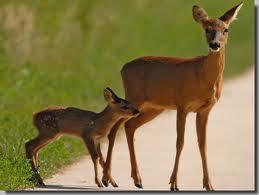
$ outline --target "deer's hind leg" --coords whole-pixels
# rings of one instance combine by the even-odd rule
[[[33,171],[35,174],[36,181],[38,186],[44,186],[44,184],[43,180],[40,175],[38,171],[37,162],[37,155],[40,149],[47,145],[57,137],[58,135],[57,133],[53,133],[49,134],[45,133],[39,133],[39,135],[35,138],[25,143],[26,155],[29,160],[30,159],[31,166]]]
[[[83,139],[86,146],[89,152],[94,165],[95,180],[95,184],[96,183],[98,187],[103,187],[102,183],[99,178],[98,175],[98,162],[100,157],[97,150],[95,140],[90,136],[84,136]]]

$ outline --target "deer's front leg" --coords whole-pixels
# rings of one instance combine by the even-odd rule
[[[118,187],[118,186],[112,178],[111,175],[111,171],[112,153],[113,149],[116,135],[117,131],[120,126],[125,120],[126,119],[120,119],[112,128],[108,136],[109,142],[107,154],[106,161],[104,165],[103,171],[103,175],[102,182],[107,188],[109,183],[110,182],[114,187]]]
[[[185,123],[186,121],[187,112],[184,111],[184,109],[180,108],[179,108],[177,110],[177,131],[176,152],[174,167],[170,180],[171,187],[170,187],[172,191],[176,191],[180,190],[178,188],[177,178],[178,168],[180,157],[184,144]]]
[[[198,141],[200,153],[202,161],[203,173],[203,188],[204,188],[208,191],[212,191],[213,189],[210,179],[209,175],[206,150],[206,132],[207,124],[208,120],[209,110],[206,111],[197,113],[196,120],[196,126]]]
[[[134,181],[135,186],[139,188],[143,188],[141,178],[140,176],[136,158],[134,142],[134,134],[137,128],[150,121],[153,119],[163,111],[161,110],[151,109],[140,113],[137,117],[131,119],[125,123],[125,128],[128,146],[130,155],[131,167],[131,175]]]
[[[101,151],[101,146],[99,142],[97,145],[97,151],[100,158],[99,159],[99,163],[104,170],[104,167],[105,163],[104,158]],[[110,177],[110,183],[111,183],[113,187],[118,187],[118,186],[115,181],[114,181],[112,177]]]

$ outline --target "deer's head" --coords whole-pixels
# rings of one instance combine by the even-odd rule
[[[226,45],[228,37],[228,29],[231,22],[236,19],[236,17],[239,11],[243,4],[244,3],[241,3],[227,11],[225,14],[217,19],[212,19],[208,17],[208,15],[204,9],[196,5],[193,6],[192,11],[194,20],[200,24],[202,24],[201,25],[205,32],[207,42],[209,47],[212,52],[217,52]]]
[[[139,114],[139,111],[129,102],[128,101],[118,97],[110,88],[106,88],[105,90],[104,88],[104,97],[108,104],[113,110],[115,112],[121,116],[124,117],[130,117],[135,116]]]

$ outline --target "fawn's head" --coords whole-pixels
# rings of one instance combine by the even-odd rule
[[[135,116],[139,114],[139,110],[138,110],[134,107],[126,100],[119,98],[110,88],[106,88],[105,90],[104,88],[104,97],[108,104],[115,112],[124,117],[130,117]]]
[[[194,5],[192,9],[193,17],[195,21],[201,24],[205,32],[206,37],[209,47],[212,52],[217,52],[223,47],[226,45],[228,37],[228,29],[231,22],[236,19],[236,17],[239,11],[243,4],[244,3],[241,3],[227,11],[224,15],[217,19],[209,19],[208,15],[204,9],[196,5]]]

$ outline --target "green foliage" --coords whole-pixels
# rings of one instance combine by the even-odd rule
[[[24,143],[38,135],[31,122],[32,113],[48,105],[60,105],[80,107],[91,110],[100,111],[105,105],[101,90],[109,86],[123,97],[122,83],[120,77],[120,70],[124,63],[137,57],[145,55],[180,56],[187,57],[207,54],[208,50],[203,32],[200,27],[192,18],[191,7],[196,3],[205,8],[212,18],[218,17],[239,2],[235,0],[224,0],[212,1],[208,0],[192,1],[168,0],[131,0],[125,1],[117,0],[109,1],[105,0],[95,1],[78,0],[74,1],[65,0],[61,1],[47,0],[0,0],[0,103],[0,190],[18,190],[34,186],[30,178],[34,176],[25,157]],[[226,62],[225,75],[230,76],[241,72],[246,68],[254,64],[254,1],[246,0],[238,16],[238,20],[233,22],[229,30],[229,39],[226,51]],[[44,178],[54,173],[61,167],[72,162],[85,152],[85,147],[78,138],[63,137],[42,150],[39,155],[40,172]]]
[[[19,190],[25,188],[33,187],[34,185],[32,178],[34,176],[31,170],[29,162],[25,157],[24,143],[37,135],[31,124],[31,118],[32,117],[17,113],[10,113],[6,112],[0,116],[0,124],[1,122],[0,131],[1,132],[0,137],[1,142],[0,145],[0,179],[0,190]],[[39,170],[42,176],[45,177],[51,173],[55,173],[61,166],[68,164],[72,162],[85,152],[84,146],[79,139],[74,139],[67,137],[63,137],[55,142],[51,144],[45,149],[43,149],[39,156],[39,162],[40,166]]]

